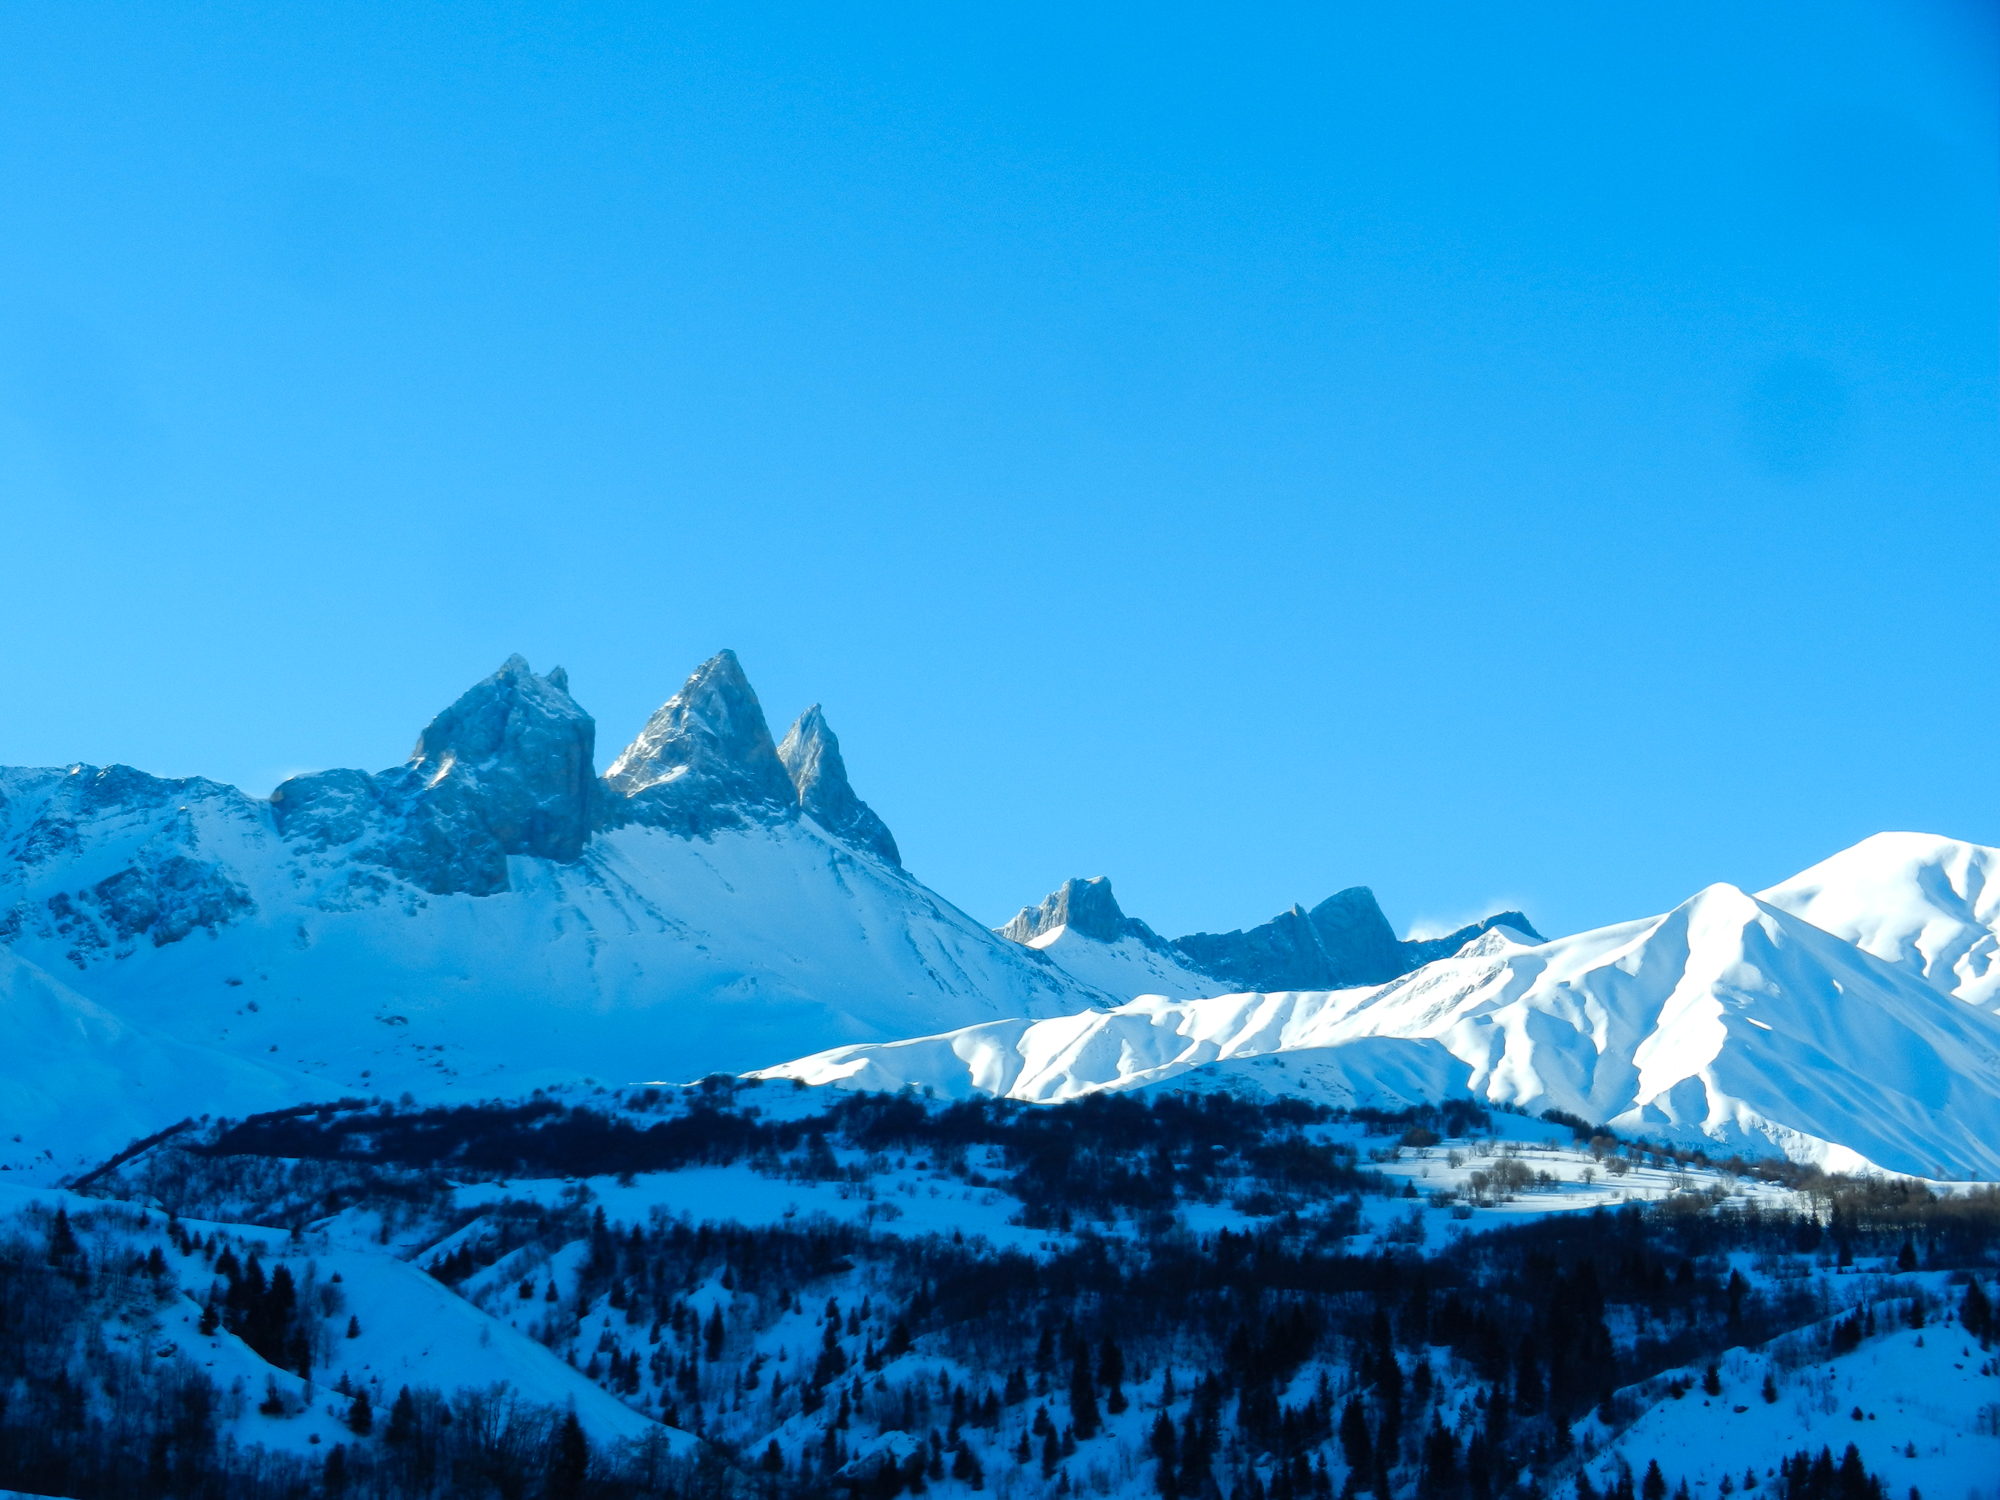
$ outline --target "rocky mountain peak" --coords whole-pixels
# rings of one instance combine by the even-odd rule
[[[359,771],[337,770],[293,778],[272,792],[271,813],[280,834],[324,848],[358,843],[358,853],[434,893],[488,894],[508,889],[505,858],[518,854],[571,863],[580,857],[590,834],[595,793],[595,721],[570,698],[561,668],[540,677],[516,654],[437,715],[419,736],[407,765],[372,777]]]
[[[836,736],[827,724],[819,704],[814,704],[801,714],[777,748],[777,757],[791,780],[801,809],[824,829],[847,842],[868,850],[892,865],[900,867],[900,853],[885,823],[852,791]]]
[[[1343,889],[1313,908],[1308,916],[1327,959],[1331,982],[1337,986],[1384,983],[1406,971],[1403,948],[1370,888],[1363,886]]]
[[[681,690],[656,711],[603,777],[608,822],[638,822],[693,836],[750,822],[768,823],[796,816],[799,797],[773,743],[761,705],[733,651],[723,650],[696,669]]]
[[[434,718],[420,734],[410,757],[411,764],[442,768],[446,762],[474,767],[494,760],[534,761],[547,759],[552,752],[562,759],[573,745],[582,745],[585,780],[593,773],[595,721],[569,697],[567,675],[560,666],[539,677],[523,657],[515,653],[491,676],[474,685]]]
[[[1029,944],[1039,937],[1065,927],[1081,936],[1110,944],[1130,935],[1157,943],[1158,939],[1144,923],[1125,915],[1116,900],[1108,876],[1067,880],[1036,907],[1025,907],[997,932],[1015,942]]]

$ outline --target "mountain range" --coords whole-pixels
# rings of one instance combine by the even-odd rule
[[[1164,938],[1120,909],[1107,878],[1072,880],[991,931],[905,871],[893,834],[852,788],[834,731],[813,705],[777,740],[737,659],[726,650],[702,664],[599,775],[594,721],[570,696],[566,676],[512,658],[431,720],[403,766],[301,774],[261,798],[203,778],[161,779],[124,766],[0,770],[0,1098],[8,1124],[0,1168],[59,1176],[177,1118],[357,1094],[516,1098],[539,1086],[682,1079],[763,1068],[812,1079],[1052,1098],[1184,1077],[1273,1083],[1279,1066],[1344,1099],[1455,1091],[1734,1148],[1939,1176],[2000,1176],[2000,974],[1995,851],[1920,835],[1881,835],[1757,896],[1713,886],[1665,916],[1547,941],[1513,911],[1434,940],[1401,941],[1367,888],[1355,887],[1246,931]]]

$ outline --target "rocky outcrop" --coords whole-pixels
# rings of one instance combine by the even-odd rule
[[[640,823],[690,837],[706,836],[721,830],[791,820],[799,814],[799,794],[779,757],[759,702],[732,651],[724,650],[698,668],[678,693],[654,713],[639,734],[615,760],[601,782],[600,826]]]
[[[1383,984],[1438,958],[1448,957],[1492,927],[1502,925],[1542,942],[1521,912],[1504,912],[1439,939],[1400,941],[1368,887],[1345,888],[1309,911],[1297,905],[1257,928],[1219,934],[1197,933],[1165,941],[1143,922],[1125,915],[1112,897],[1108,878],[1089,880],[1068,880],[1037,907],[1024,908],[997,933],[1025,945],[1060,927],[1106,944],[1134,936],[1229,989],[1261,992],[1322,990]]]
[[[460,696],[424,727],[406,764],[377,773],[338,768],[289,778],[264,802],[214,782],[158,779],[126,767],[0,771],[0,943],[31,928],[71,943],[77,962],[229,923],[255,906],[242,883],[198,854],[185,815],[189,801],[226,804],[228,817],[275,832],[304,867],[297,878],[316,887],[322,910],[373,904],[396,890],[486,896],[510,890],[510,857],[576,863],[599,831],[637,823],[689,837],[798,820],[803,810],[828,834],[900,868],[900,855],[887,826],[852,792],[836,738],[816,705],[793,726],[783,760],[734,653],[725,650],[699,667],[599,779],[594,771],[595,722],[572,698],[561,667],[539,676],[518,654]],[[112,828],[130,830],[107,875],[104,855],[91,855],[95,881],[24,899],[9,891],[80,858],[79,828],[101,838]]]
[[[62,956],[81,968],[101,957],[129,955],[140,943],[163,948],[204,929],[211,933],[255,911],[253,897],[229,871],[203,855],[189,811],[210,805],[253,823],[255,803],[233,788],[201,778],[161,779],[123,765],[100,768],[80,765],[61,770],[0,772],[0,944],[11,944],[25,934],[59,945]],[[110,857],[84,846],[101,840],[110,829]],[[109,864],[114,868],[92,880],[77,867],[95,874]]]
[[[491,895],[508,889],[507,858],[520,855],[571,864],[582,857],[594,833],[636,823],[688,837],[796,820],[803,806],[825,830],[896,865],[900,859],[888,828],[852,793],[835,739],[815,706],[788,735],[791,761],[780,760],[758,700],[733,652],[725,650],[701,665],[647,723],[600,780],[594,773],[595,724],[570,696],[562,668],[540,677],[517,655],[447,708],[422,732],[408,764],[376,775],[340,769],[293,778],[272,793],[271,816],[280,835],[304,851],[376,865],[431,894]]]
[[[1172,940],[1174,946],[1190,964],[1235,989],[1259,991],[1322,990],[1334,987],[1333,973],[1306,909],[1297,905],[1260,927],[1223,934],[1194,934]]]
[[[826,722],[819,704],[812,705],[799,717],[775,751],[793,786],[800,809],[825,830],[853,846],[870,852],[893,866],[901,867],[900,852],[887,826],[852,790],[836,736]]]
[[[280,835],[322,854],[339,846],[359,861],[378,864],[428,893],[488,895],[508,889],[507,857],[531,856],[569,863],[580,857],[590,834],[595,803],[594,722],[570,697],[562,668],[539,677],[518,654],[440,713],[421,734],[406,765],[377,775],[341,769],[292,778],[273,791],[271,816]]]
[[[1310,921],[1322,949],[1335,987],[1384,983],[1408,970],[1405,951],[1369,887],[1352,887],[1336,893],[1311,910]]]
[[[1165,947],[1163,941],[1142,921],[1125,915],[1114,897],[1109,879],[1102,877],[1068,880],[1036,907],[1026,907],[996,932],[1016,942],[1027,944],[1062,927],[1106,944],[1132,937],[1156,947]]]

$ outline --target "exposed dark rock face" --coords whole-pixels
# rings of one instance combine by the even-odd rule
[[[692,838],[755,824],[773,824],[798,817],[799,795],[779,758],[759,702],[732,651],[724,650],[697,669],[683,688],[650,718],[637,738],[620,754],[604,777],[600,816],[603,827],[638,822]]]
[[[249,893],[218,867],[176,852],[145,860],[100,881],[89,892],[118,942],[128,942],[143,936],[157,947],[182,940],[198,929],[213,929],[255,909]]]
[[[1108,877],[1068,880],[1037,907],[1024,907],[1015,918],[997,930],[1002,936],[1024,944],[1059,927],[1067,927],[1083,936],[1108,944],[1131,936],[1157,948],[1167,946],[1143,921],[1125,916],[1114,897]]]
[[[1385,983],[1410,968],[1401,944],[1369,887],[1352,887],[1336,893],[1311,910],[1310,919],[1328,963],[1333,985],[1340,986]]]
[[[901,867],[900,853],[886,824],[852,791],[836,736],[827,724],[817,703],[799,717],[777,748],[777,756],[792,782],[800,808],[825,830],[855,847],[866,849],[893,866]]]
[[[1386,983],[1434,959],[1450,956],[1494,925],[1504,925],[1539,941],[1543,941],[1520,912],[1502,913],[1440,939],[1399,941],[1369,887],[1352,887],[1334,894],[1309,912],[1297,905],[1257,928],[1220,934],[1199,933],[1162,941],[1143,921],[1125,915],[1112,897],[1108,878],[1067,881],[1037,907],[1025,908],[996,932],[1024,944],[1061,925],[1106,944],[1133,936],[1172,954],[1182,963],[1230,988],[1252,991],[1319,990]]]
[[[195,803],[220,803],[236,815],[255,820],[254,802],[234,789],[202,778],[160,779],[126,766],[78,766],[64,771],[7,771],[0,795],[0,935],[9,945],[26,930],[67,944],[65,956],[80,967],[99,957],[127,953],[142,941],[158,948],[227,924],[256,910],[251,894],[221,866],[203,858],[188,813]],[[94,881],[33,898],[8,895],[38,873],[80,856],[84,830],[110,829],[127,845],[122,866]]]
[[[1173,940],[1173,945],[1192,966],[1238,989],[1259,991],[1328,989],[1334,987],[1333,972],[1305,908],[1297,905],[1257,928],[1223,934],[1194,934]]]
[[[518,854],[569,862],[579,859],[589,835],[595,797],[593,720],[569,696],[561,668],[539,677],[518,654],[440,713],[422,733],[407,765],[372,777],[358,771],[336,770],[290,779],[271,794],[272,821],[282,836],[319,852],[353,844],[352,857],[387,868],[427,892],[487,895],[508,889],[506,857]]]
[[[420,736],[408,764],[379,774],[334,770],[293,778],[274,791],[269,808],[277,832],[297,849],[381,868],[430,893],[488,895],[508,889],[507,858],[522,855],[571,864],[583,856],[593,832],[635,823],[690,837],[796,819],[803,803],[826,830],[899,865],[895,843],[886,826],[851,792],[836,741],[815,707],[787,737],[795,768],[780,760],[758,701],[733,652],[723,651],[697,669],[680,691],[658,710],[600,780],[594,773],[595,724],[570,696],[562,668],[540,677],[517,655],[439,714]],[[375,886],[363,880],[341,899],[370,899]]]

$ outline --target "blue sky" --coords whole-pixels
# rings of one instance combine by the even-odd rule
[[[1911,0],[1897,5],[1423,7],[435,5],[10,7],[0,18],[0,638],[0,763],[124,762],[266,790],[291,770],[399,762],[428,716],[513,651],[564,667],[599,724],[601,766],[701,657],[737,648],[777,728],[817,699],[917,874],[994,923],[1070,874],[1110,873],[1127,908],[1169,932],[1230,927],[1367,882],[1402,926],[1518,901],[1551,933],[1662,909],[1714,879],[1761,886],[1883,827],[2000,841],[1996,382],[1996,34],[1990,6]]]

